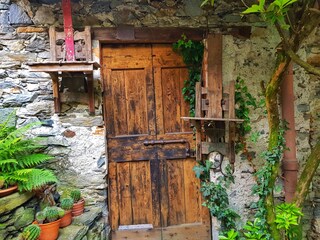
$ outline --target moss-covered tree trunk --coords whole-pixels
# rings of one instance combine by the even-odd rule
[[[290,60],[283,52],[279,52],[277,59],[277,63],[275,69],[271,78],[266,88],[266,104],[268,120],[269,128],[269,141],[268,150],[272,151],[271,150],[278,146],[279,129],[280,123],[280,118],[278,100],[278,96],[280,84],[282,80],[282,77],[287,68],[289,64]],[[276,228],[275,219],[274,205],[273,190],[276,180],[280,172],[280,162],[276,162],[272,168],[271,176],[268,183],[268,187],[270,191],[265,200],[266,215],[266,219],[269,226],[272,237],[275,240],[280,240],[281,236],[279,230]]]

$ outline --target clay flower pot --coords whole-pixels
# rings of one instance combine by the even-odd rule
[[[57,239],[59,235],[59,231],[61,219],[57,219],[59,220],[53,222],[41,224],[37,223],[37,221],[34,223],[37,224],[41,228],[41,232],[39,238],[39,240],[55,240]]]
[[[72,216],[77,216],[81,215],[84,211],[84,208],[85,202],[83,198],[81,199],[77,202],[73,204],[72,212]]]
[[[61,218],[60,227],[61,228],[63,228],[70,225],[72,221],[72,210],[67,210],[66,212],[65,210],[65,215]]]
[[[17,191],[18,186],[16,185],[5,189],[0,190],[0,198],[3,197],[4,197],[13,193]]]

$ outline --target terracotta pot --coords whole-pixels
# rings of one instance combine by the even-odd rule
[[[43,224],[39,224],[40,223],[35,222],[36,225],[37,223],[41,229],[41,232],[39,238],[39,240],[55,240],[58,238],[59,234],[59,230],[61,219],[57,219],[59,220],[52,222]]]
[[[60,227],[61,228],[63,228],[70,225],[72,221],[72,210],[67,210],[69,211],[65,211],[65,215],[61,218]]]
[[[0,197],[3,197],[11,194],[17,191],[18,187],[16,184],[15,186],[9,187],[10,188],[0,190]]]
[[[75,203],[73,204],[72,213],[73,216],[77,216],[81,215],[84,211],[84,207],[85,203],[84,199],[79,200],[77,203]]]

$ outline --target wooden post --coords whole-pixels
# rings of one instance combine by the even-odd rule
[[[50,74],[52,81],[52,85],[53,93],[54,103],[55,113],[60,113],[61,111],[60,95],[59,90],[59,80],[58,73],[50,73]]]
[[[66,61],[75,61],[74,39],[73,28],[72,20],[71,7],[71,1],[69,0],[62,0],[62,6],[64,22],[65,41],[66,53]]]
[[[91,73],[86,74],[87,78],[88,94],[89,101],[88,105],[89,103],[89,111],[90,115],[94,115],[95,113],[95,109],[94,92],[93,75],[92,71]]]

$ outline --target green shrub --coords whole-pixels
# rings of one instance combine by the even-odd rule
[[[23,240],[37,240],[40,235],[41,230],[39,226],[34,224],[27,226],[23,231],[21,235],[20,235]]]
[[[79,201],[81,197],[81,193],[79,189],[74,189],[76,190],[71,191],[70,195],[73,200],[75,203]]]
[[[18,129],[14,127],[7,127],[7,122],[0,124],[0,182],[3,182],[4,187],[11,185],[17,184],[20,191],[24,190],[29,191],[36,189],[48,183],[57,182],[57,179],[51,171],[43,169],[35,168],[40,164],[52,158],[52,157],[46,154],[42,153],[43,147],[39,143],[37,138],[28,138],[25,136],[28,130],[29,130],[37,124],[29,124]]]
[[[61,200],[60,207],[65,210],[69,210],[72,209],[74,203],[73,199],[69,197],[70,198],[65,198]]]

